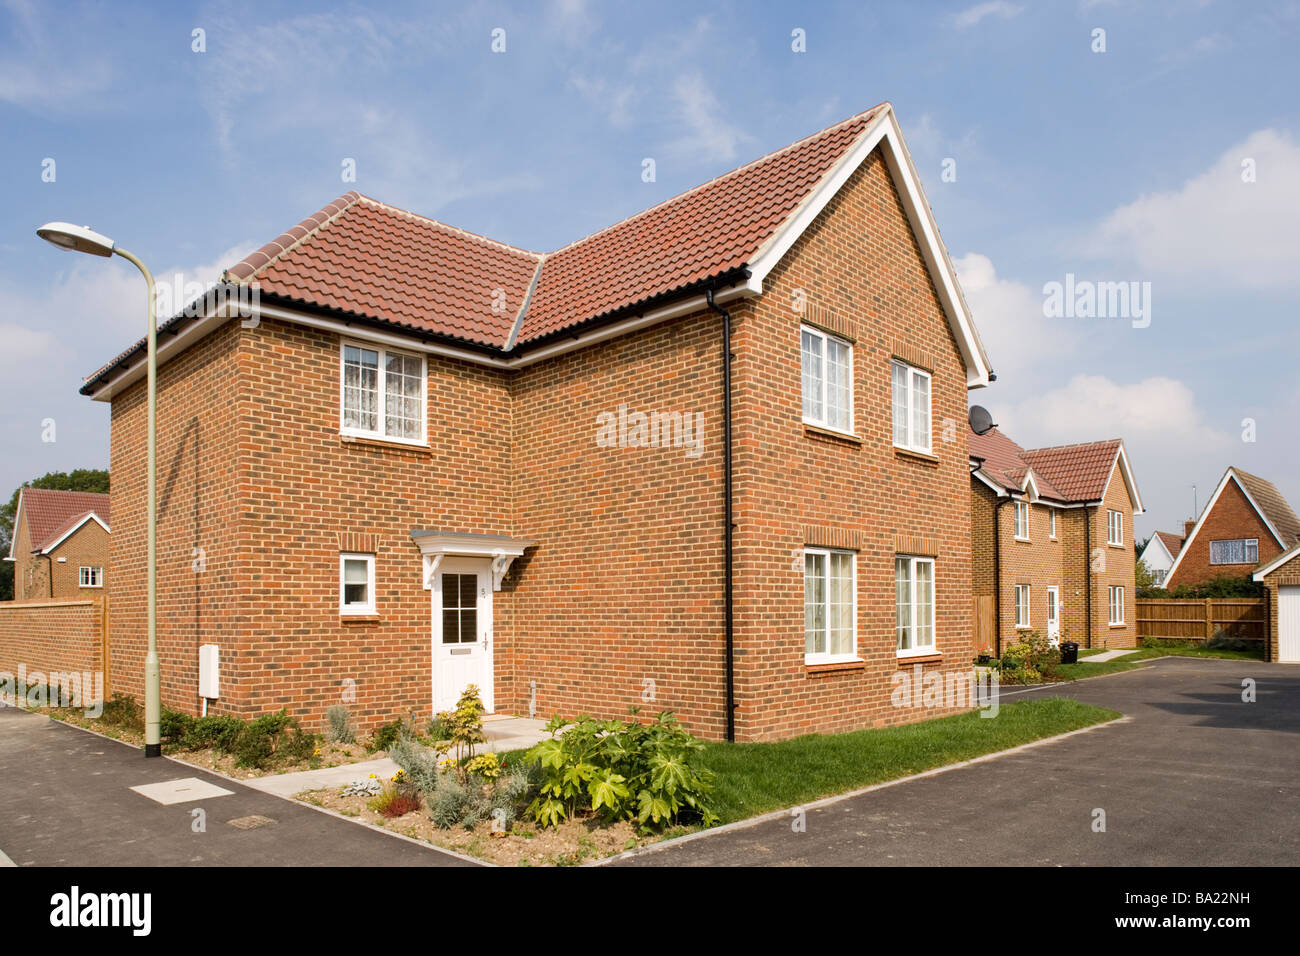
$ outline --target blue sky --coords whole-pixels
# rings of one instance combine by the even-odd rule
[[[611,4],[578,1],[508,4],[75,4],[6,2],[0,5],[0,191],[0,491],[50,470],[108,464],[108,407],[77,396],[80,380],[141,334],[143,285],[128,263],[62,254],[35,238],[34,227],[54,218],[89,224],[143,257],[159,276],[206,280],[350,188],[528,249],[551,250],[885,99],[892,101],[1000,381],[972,397],[1025,446],[1123,436],[1148,509],[1136,530],[1178,529],[1198,484],[1202,504],[1229,463],[1270,478],[1300,508],[1300,315],[1299,2],[751,3]],[[1151,282],[1150,326],[1113,318],[1045,318],[1043,285],[1071,274],[1082,280]],[[643,158],[656,159],[656,182],[641,181]],[[356,184],[341,181],[344,161],[355,160]],[[804,30],[807,52],[792,51],[793,30]],[[491,51],[495,29],[505,30],[505,53]],[[192,51],[194,29],[203,29],[206,52]],[[1254,441],[1242,441],[1243,419],[1254,420]]]

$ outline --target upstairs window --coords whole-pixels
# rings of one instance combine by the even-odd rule
[[[1108,543],[1114,545],[1123,545],[1123,513],[1119,511],[1108,510]]]
[[[418,444],[425,443],[425,362],[421,356],[344,342],[342,347],[341,364],[341,428],[344,434]]]
[[[1054,540],[1057,536],[1057,516],[1055,510],[1049,510],[1049,517],[1050,525],[1049,536]]]
[[[852,433],[852,346],[845,341],[806,326],[801,328],[802,383],[802,407],[803,421],[808,424],[847,433]]]
[[[1028,540],[1030,535],[1030,507],[1029,503],[1017,500],[1014,504],[1014,535],[1016,539]]]
[[[929,373],[895,360],[892,367],[893,444],[898,447],[929,454],[932,450],[931,433],[931,377]]]
[[[1253,565],[1258,564],[1258,539],[1232,539],[1210,541],[1210,565],[1243,564]]]
[[[103,585],[102,574],[102,567],[83,566],[79,568],[79,586],[85,588],[101,588]]]

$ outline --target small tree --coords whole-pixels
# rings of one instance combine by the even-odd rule
[[[473,758],[475,745],[486,740],[482,730],[482,716],[485,711],[477,686],[471,683],[463,691],[454,710],[442,712],[438,716],[448,735],[448,740],[439,744],[437,749],[440,754],[445,754],[449,751],[453,752],[458,775],[463,778],[466,773],[465,767]]]

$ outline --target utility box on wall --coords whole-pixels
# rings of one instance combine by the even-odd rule
[[[219,690],[219,646],[214,644],[201,645],[199,652],[199,697],[206,699],[218,699],[220,695]]]

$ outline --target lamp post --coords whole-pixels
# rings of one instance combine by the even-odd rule
[[[85,227],[62,222],[50,222],[37,229],[38,236],[63,250],[80,252],[107,258],[115,254],[134,264],[146,279],[148,296],[147,359],[147,651],[145,663],[145,757],[161,757],[160,734],[160,671],[156,640],[156,320],[155,283],[150,271],[138,257],[116,245],[112,240]]]

